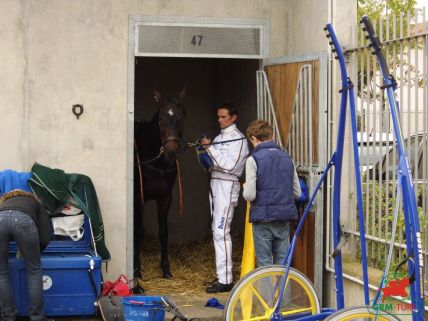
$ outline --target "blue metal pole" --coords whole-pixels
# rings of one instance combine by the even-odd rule
[[[394,92],[397,87],[397,83],[390,73],[385,58],[382,53],[382,45],[372,26],[370,19],[365,15],[360,22],[364,25],[363,30],[367,31],[367,37],[370,41],[373,52],[377,57],[387,91],[387,95],[393,124],[394,133],[397,139],[397,146],[399,158],[398,169],[398,173],[399,183],[402,187],[403,204],[406,229],[406,241],[407,255],[415,261],[408,260],[409,273],[414,273],[415,281],[410,285],[412,302],[414,306],[412,313],[413,320],[421,321],[425,320],[424,309],[424,259],[422,251],[422,244],[417,206],[416,197],[410,168],[403,144],[402,132],[399,119],[398,110],[398,105],[394,96]]]
[[[366,247],[363,205],[363,198],[361,180],[360,165],[357,136],[357,126],[355,102],[354,87],[352,82],[349,78],[347,74],[346,66],[343,52],[333,28],[331,24],[327,24],[327,29],[329,33],[331,40],[330,44],[332,44],[339,60],[342,80],[342,95],[344,90],[347,90],[349,94],[351,121],[352,136],[353,144],[354,166],[357,195],[358,212],[359,222],[360,238],[362,262],[363,278],[364,296],[365,304],[368,305],[370,300],[369,297],[368,273]],[[346,85],[344,85],[346,81]]]
[[[367,255],[366,246],[364,218],[363,207],[363,199],[361,179],[360,164],[358,148],[357,135],[357,124],[356,117],[355,100],[353,86],[351,82],[349,86],[350,110],[351,115],[352,135],[353,143],[354,159],[355,175],[357,194],[358,214],[359,220],[360,240],[362,263],[363,276],[364,290],[364,300],[366,305],[370,304],[369,290],[368,271]]]
[[[414,186],[407,156],[404,148],[402,132],[398,112],[397,103],[394,96],[394,88],[396,88],[396,84],[387,72],[389,72],[385,64],[380,64],[383,76],[387,89],[387,94],[393,125],[394,133],[397,139],[397,147],[399,158],[398,171],[402,178],[398,181],[402,183],[404,215],[406,227],[406,246],[408,255],[414,258],[414,263],[410,260],[408,261],[409,271],[414,271],[415,275],[415,282],[410,286],[411,292],[412,302],[415,306],[412,311],[413,320],[424,320],[424,280],[422,267],[424,266],[422,250],[422,243],[417,240],[421,240],[416,198],[414,190]]]
[[[340,217],[340,201],[342,166],[344,140],[346,116],[346,108],[348,97],[348,79],[346,71],[346,66],[343,58],[343,54],[337,38],[331,24],[327,24],[326,28],[328,35],[331,39],[331,43],[334,47],[333,52],[336,52],[339,59],[342,86],[340,108],[339,113],[338,128],[336,144],[336,150],[333,161],[335,168],[333,186],[333,211],[332,215],[333,229],[333,244],[336,249],[341,238]],[[334,263],[336,290],[336,300],[338,309],[344,309],[344,296],[342,270],[342,258],[340,250],[334,258]]]

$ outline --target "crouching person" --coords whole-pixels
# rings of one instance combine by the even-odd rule
[[[47,319],[44,316],[42,276],[41,263],[41,252],[47,245],[50,239],[51,230],[51,226],[49,217],[41,203],[37,200],[34,194],[19,190],[14,190],[3,195],[0,199],[0,308],[2,321],[15,321],[17,314],[17,309],[14,300],[8,273],[8,244],[13,239],[18,245],[21,254],[25,261],[29,297],[28,310],[29,316],[31,321],[42,321]]]

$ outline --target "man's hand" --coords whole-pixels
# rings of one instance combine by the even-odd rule
[[[202,144],[203,148],[207,149],[208,148],[210,147],[211,143],[212,140],[209,138],[202,138],[200,142]]]

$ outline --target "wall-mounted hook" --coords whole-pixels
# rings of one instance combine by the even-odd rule
[[[82,115],[84,110],[83,105],[79,104],[74,104],[72,107],[72,112],[76,117],[78,120],[81,115]]]

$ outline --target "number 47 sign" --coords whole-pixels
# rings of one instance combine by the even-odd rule
[[[204,35],[193,35],[191,40],[191,44],[194,46],[200,46],[202,44],[203,36]]]

